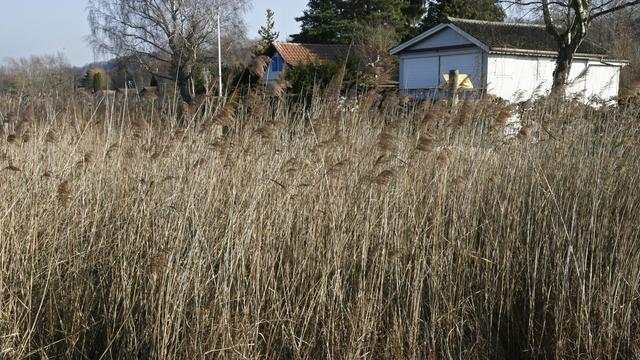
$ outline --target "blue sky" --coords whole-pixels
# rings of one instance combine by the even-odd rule
[[[247,16],[246,20],[249,38],[258,38],[258,28],[266,22],[266,10],[270,7],[274,12],[276,31],[279,31],[281,40],[285,40],[287,36],[299,32],[299,23],[295,22],[295,18],[301,16],[307,4],[307,0],[253,0],[253,8]]]
[[[85,38],[90,32],[86,14],[87,0],[0,0],[2,10],[0,12],[0,62],[10,57],[26,57],[33,55],[54,54],[59,51],[65,54],[71,64],[81,66],[94,60],[93,52],[87,44]],[[265,14],[267,7],[275,11],[276,28],[283,40],[289,35],[296,33],[299,29],[299,25],[293,18],[300,16],[306,5],[307,0],[252,0],[253,4],[252,8],[246,16],[248,34],[249,38],[258,38],[257,32],[259,28],[265,21]]]

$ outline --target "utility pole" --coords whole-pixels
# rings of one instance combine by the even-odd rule
[[[218,1],[217,18],[218,41],[218,67],[219,89],[219,96],[222,97],[223,95],[222,72],[222,68],[221,45],[221,37],[220,14],[220,0]]]

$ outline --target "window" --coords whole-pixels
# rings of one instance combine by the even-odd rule
[[[273,56],[271,64],[271,71],[274,72],[278,72],[282,70],[283,64],[283,59],[277,54]]]

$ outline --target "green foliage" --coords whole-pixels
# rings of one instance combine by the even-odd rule
[[[323,90],[341,73],[342,69],[345,64],[343,60],[336,60],[338,61],[324,62],[317,64],[310,63],[308,64],[300,64],[287,71],[287,78],[291,81],[292,85],[291,92],[295,94],[306,95],[311,95],[314,88]],[[358,78],[360,66],[358,60],[353,58],[347,61],[343,82],[348,83],[355,81]]]
[[[142,86],[148,82],[150,78],[149,71],[141,65],[140,61],[135,56],[126,56],[122,57],[119,57],[111,61],[111,68],[109,72],[110,82],[110,89],[127,88],[133,88],[136,86]]]
[[[310,0],[305,11],[301,17],[295,19],[301,23],[301,33],[290,36],[294,42],[309,43],[344,43],[350,39],[344,39],[345,34],[349,34],[350,25],[349,22],[342,19],[340,15],[341,9],[340,5],[334,0]]]
[[[110,81],[109,75],[107,73],[103,68],[97,67],[93,67],[88,69],[81,83],[82,86],[86,88],[91,88],[94,92],[102,90],[106,90]]]
[[[401,32],[397,33],[399,34],[403,40],[407,40],[412,37],[419,29],[420,23],[422,19],[426,13],[426,2],[423,0],[408,0],[406,5],[402,10],[404,17],[405,25]]]
[[[363,67],[364,75],[359,81],[364,82],[370,85],[376,83],[380,84],[393,80],[394,76],[398,73],[398,57],[389,55],[389,49],[397,45],[400,39],[392,28],[381,26],[371,27],[366,28],[366,36],[361,36],[357,39],[354,52],[363,64],[367,64],[367,66]]]
[[[194,89],[196,94],[203,94],[210,90],[212,86],[215,86],[214,81],[214,74],[217,74],[217,64],[207,63],[200,63],[193,66],[192,76],[192,80],[194,84]]]
[[[321,64],[300,64],[288,71],[287,75],[292,84],[292,92],[298,94],[310,94],[315,87],[322,88],[326,87],[338,72],[339,66],[337,62],[329,62]]]
[[[262,53],[267,50],[272,43],[277,40],[279,36],[279,32],[274,31],[275,23],[274,17],[274,13],[271,9],[267,9],[266,14],[266,23],[259,29],[258,33],[261,37],[261,38],[258,44],[258,52]]]
[[[93,76],[93,86],[94,92],[96,92],[102,90],[103,85],[102,78],[100,74],[101,73],[95,73]]]
[[[505,13],[498,0],[437,0],[429,3],[427,14],[424,18],[420,27],[420,32],[425,31],[443,21],[448,17],[483,20],[490,21],[503,21],[505,17]]]
[[[307,7],[302,17],[296,18],[301,24],[301,32],[291,37],[296,42],[319,43],[330,43],[347,44],[356,36],[364,34],[367,27],[376,26],[383,26],[392,28],[401,37],[405,37],[410,33],[424,13],[424,7],[422,1],[418,0],[367,0],[353,1],[331,0],[309,0]]]

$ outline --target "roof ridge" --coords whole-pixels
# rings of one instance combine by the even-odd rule
[[[526,23],[510,22],[490,21],[486,20],[468,19],[463,18],[447,17],[447,20],[454,23],[457,22],[462,22],[478,24],[492,25],[503,26],[513,26],[530,27],[543,28],[547,26],[543,25],[544,24]]]
[[[338,46],[345,47],[350,45],[344,44],[337,44],[317,43],[304,43],[292,42],[288,42],[274,41],[273,44],[288,45],[308,45],[315,46],[319,45],[324,46]]]

